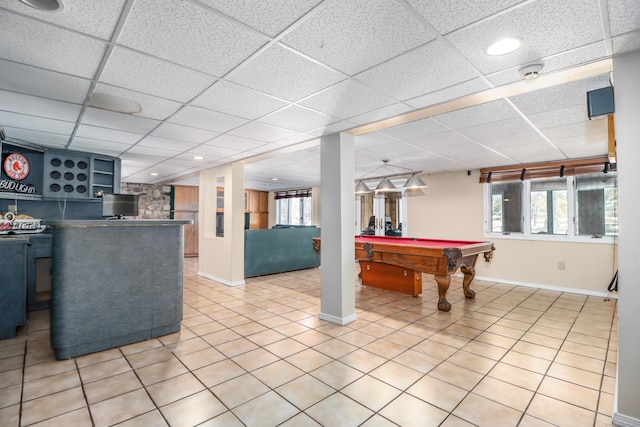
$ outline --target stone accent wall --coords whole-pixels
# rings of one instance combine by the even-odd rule
[[[121,192],[124,194],[135,194],[139,196],[139,214],[138,219],[170,219],[171,191],[171,185],[145,184],[121,182]]]

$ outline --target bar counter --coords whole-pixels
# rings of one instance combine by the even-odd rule
[[[182,318],[183,296],[183,225],[191,222],[181,220],[91,220],[47,221],[42,222],[52,227],[51,343],[58,359],[65,359],[132,343],[179,331]]]

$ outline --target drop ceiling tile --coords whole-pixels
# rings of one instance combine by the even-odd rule
[[[247,123],[246,119],[241,118],[213,111],[203,108],[191,106],[186,106],[169,119],[169,122],[198,128],[216,132],[225,132]]]
[[[455,3],[445,0],[407,0],[410,5],[422,16],[441,34],[447,34],[453,31],[502,11],[522,1],[523,0],[495,0],[465,1],[460,4]]]
[[[207,142],[207,146],[216,146],[232,148],[238,150],[244,151],[249,150],[254,150],[267,144],[264,142],[228,134],[223,134]]]
[[[137,154],[129,153],[124,153],[120,156],[122,160],[122,167],[130,168],[135,168],[136,172],[150,167],[154,165],[163,161],[165,159],[158,157],[146,156]]]
[[[446,36],[447,40],[485,74],[520,65],[545,57],[602,40],[604,32],[602,27],[598,2],[590,0],[576,0],[560,2],[553,0],[539,0],[534,2],[523,3],[523,6],[462,29]],[[508,55],[490,56],[485,53],[486,48],[499,38],[506,36],[515,36],[523,40],[523,47]]]
[[[21,2],[13,0],[0,0],[0,7],[16,11],[21,14],[27,15],[43,21],[84,33],[106,40],[110,39],[120,16],[125,0],[111,0],[106,2],[101,0],[64,1],[64,10],[57,13],[53,13],[40,11]]]
[[[478,77],[477,71],[455,50],[451,48],[449,44],[442,40],[435,40],[388,61],[358,74],[355,78],[399,100],[405,100],[436,91]]]
[[[288,103],[279,99],[273,97],[228,81],[220,80],[194,100],[193,105],[235,116],[242,117],[248,119],[255,119],[288,105]]]
[[[66,102],[50,100],[34,96],[19,94],[18,93],[0,90],[0,110],[7,111],[11,111],[16,113],[65,121],[74,122],[77,120],[81,109],[80,105]]]
[[[398,102],[394,104],[350,118],[348,122],[351,122],[351,127],[355,127],[355,125],[364,125],[390,118],[406,113],[412,110],[412,108],[406,104]]]
[[[265,123],[298,132],[305,132],[322,127],[323,129],[332,123],[339,121],[339,119],[320,112],[296,105],[292,105],[270,114],[259,119],[260,122]]]
[[[230,75],[228,80],[253,89],[289,101],[294,102],[336,83],[344,79],[343,75],[306,58],[280,45],[276,44],[267,49]]]
[[[582,47],[547,57],[541,60],[544,65],[543,73],[547,74],[604,58],[608,55],[605,41],[600,41]],[[487,79],[496,86],[499,86],[520,80],[518,70],[522,66],[518,66],[487,75]]]
[[[49,147],[65,147],[69,140],[69,134],[58,134],[45,131],[40,131],[13,127],[3,124],[3,128],[8,138],[21,141],[30,142],[40,145],[43,145]]]
[[[127,152],[132,154],[136,154],[154,156],[165,158],[173,156],[180,153],[180,151],[173,150],[169,150],[161,148],[136,145],[130,148]]]
[[[91,84],[90,80],[50,71],[8,61],[0,60],[0,89],[10,90],[15,92],[63,101],[82,104],[87,96]]]
[[[195,142],[180,140],[163,138],[149,135],[140,140],[137,145],[144,147],[151,147],[181,152],[191,149],[199,144]]]
[[[329,135],[336,133],[342,132],[355,127],[354,123],[346,120],[342,120],[322,127],[311,130],[305,133],[310,138],[318,138],[322,136]]]
[[[181,153],[170,159],[166,160],[163,164],[180,167],[184,169],[201,168],[209,163],[203,163],[203,160],[196,160],[192,158],[197,154],[191,153]],[[206,161],[211,159],[205,159]],[[212,156],[211,160],[214,158]]]
[[[143,136],[142,134],[110,129],[83,124],[79,124],[78,128],[75,136],[106,141],[110,141],[132,145],[139,141]]]
[[[280,139],[276,140],[271,143],[274,149],[285,147],[298,144],[298,143],[307,142],[316,138],[304,133],[296,133],[290,136]]]
[[[411,156],[415,156],[415,155],[423,150],[416,148],[416,147],[401,141],[397,141],[390,144],[378,146],[371,148],[370,151],[375,154],[379,155],[380,160],[385,159],[389,159],[390,161],[389,165],[393,166],[395,165],[402,166],[397,163],[398,156],[402,156],[404,154],[411,154]],[[402,172],[402,170],[398,170],[390,173],[395,173]]]
[[[447,101],[465,96],[479,92],[490,88],[491,86],[481,78],[477,78],[442,89],[426,95],[421,96],[405,101],[409,105],[415,108],[422,108],[438,104]]]
[[[537,128],[542,130],[568,124],[583,122],[588,120],[587,106],[585,101],[585,104],[572,106],[555,110],[532,114],[528,116],[529,119]]]
[[[251,122],[232,131],[231,130],[230,134],[259,141],[270,142],[274,142],[289,137],[294,136],[295,132],[269,125],[255,122]]]
[[[85,78],[93,78],[96,72],[107,47],[105,42],[23,17],[0,10],[0,22],[2,22],[2,36],[3,40],[0,44],[0,58],[55,71],[62,72]]]
[[[144,117],[152,119],[163,120],[175,113],[184,104],[173,101],[134,91],[125,89],[110,85],[98,83],[93,93],[104,94],[124,98],[138,104],[143,108],[140,112],[135,114],[136,117]]]
[[[607,133],[608,127],[607,119],[590,120],[544,129],[543,133],[551,140],[561,139],[573,137],[582,136],[593,134],[600,134]]]
[[[119,43],[137,50],[219,77],[226,74],[267,42],[268,38],[260,34],[223,17],[197,4],[183,0],[137,0],[118,39]],[[207,54],[202,53],[205,45]]]
[[[428,118],[404,124],[391,127],[380,131],[383,133],[402,140],[407,140],[422,136],[438,134],[449,131],[449,129],[431,118]]]
[[[99,109],[98,108],[88,107],[85,112],[80,123],[93,126],[121,130],[141,134],[146,134],[159,125],[160,121],[132,115]]]
[[[164,122],[150,134],[151,135],[169,139],[173,139],[202,143],[216,137],[219,133],[201,129],[181,125],[172,123]]]
[[[611,35],[615,36],[640,29],[640,7],[638,4],[637,0],[607,0],[609,20],[611,31]]]
[[[390,97],[368,87],[362,83],[354,80],[345,80],[300,102],[300,104],[342,119],[347,119],[377,110],[395,104],[397,101]]]
[[[354,145],[358,153],[365,152],[374,147],[378,146],[385,145],[398,141],[399,139],[386,134],[382,132],[373,132],[365,134],[361,135],[358,135],[355,139]]]
[[[407,142],[420,148],[442,154],[443,151],[451,150],[453,155],[458,154],[460,151],[473,150],[475,146],[482,150],[483,148],[469,139],[469,138],[455,131],[451,131],[432,135],[428,135],[415,138],[408,140]]]
[[[9,112],[0,111],[0,122],[1,126],[20,128],[20,129],[38,131],[48,133],[70,135],[74,127],[74,123],[72,122],[43,118]]]
[[[518,112],[505,100],[500,99],[495,101],[485,103],[440,115],[433,117],[436,121],[452,129],[462,129],[466,128],[503,120],[510,118],[519,116]]]
[[[609,85],[609,77],[607,73],[602,75],[593,77],[543,89],[511,97],[509,98],[519,110],[528,115],[551,110],[586,104],[586,94],[588,91],[604,87]]]
[[[101,82],[180,102],[187,102],[214,83],[216,79],[212,76],[134,51],[116,46],[113,51],[100,78]]]
[[[629,33],[613,38],[613,53],[616,55],[636,50],[640,48],[640,31],[634,31],[636,32]]]
[[[519,162],[524,163],[535,163],[553,161],[564,160],[566,157],[559,151],[552,148],[553,147],[545,146],[522,145],[515,147],[508,147],[501,150],[502,153]]]
[[[561,139],[554,139],[554,143],[558,146],[560,150],[570,158],[580,158],[602,156],[606,156],[608,152],[608,134],[603,133],[601,134],[591,134]]]
[[[201,0],[201,2],[269,36],[274,37],[283,31],[287,27],[295,22],[322,1],[318,0],[271,0],[267,2],[263,0]]]
[[[129,144],[93,139],[75,136],[73,139],[72,143],[69,148],[73,150],[85,151],[90,152],[118,157],[121,153],[132,146]]]
[[[241,150],[234,149],[226,147],[223,147],[206,144],[203,144],[191,150],[190,150],[189,154],[196,155],[201,155],[208,159],[211,157],[216,158],[223,158],[236,153],[240,152]]]
[[[331,2],[283,38],[282,42],[317,60],[349,75],[353,75],[425,43],[436,37],[413,14],[396,1],[380,0],[353,0]]]
[[[522,117],[518,116],[503,120],[491,122],[470,127],[459,130],[460,133],[474,140],[483,144],[489,144],[489,142],[500,141],[507,143],[514,141],[516,135],[532,133],[533,129]]]

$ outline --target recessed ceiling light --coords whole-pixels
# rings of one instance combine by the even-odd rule
[[[505,37],[498,40],[489,46],[486,50],[486,54],[493,56],[505,55],[514,51],[521,47],[522,43],[521,39],[514,37]]]
[[[57,12],[61,11],[64,7],[63,0],[19,0],[23,3],[36,9],[47,12]]]
[[[152,172],[150,173],[149,174],[149,175],[153,176],[157,176],[160,174],[156,172]]]
[[[192,158],[195,160],[202,160],[206,157],[202,156],[193,156]]]
[[[280,179],[276,177],[272,177],[271,180],[273,181],[277,181]]]

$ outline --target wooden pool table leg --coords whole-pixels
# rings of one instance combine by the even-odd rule
[[[446,294],[450,284],[450,276],[448,275],[444,276],[440,276],[436,275],[435,279],[438,285],[438,290],[439,298],[438,305],[438,310],[447,312],[451,310],[451,305],[446,298]]]
[[[471,299],[475,298],[475,291],[470,289],[470,285],[472,281],[475,276],[475,271],[474,267],[466,267],[462,266],[461,270],[464,276],[463,281],[463,291],[466,298]]]

